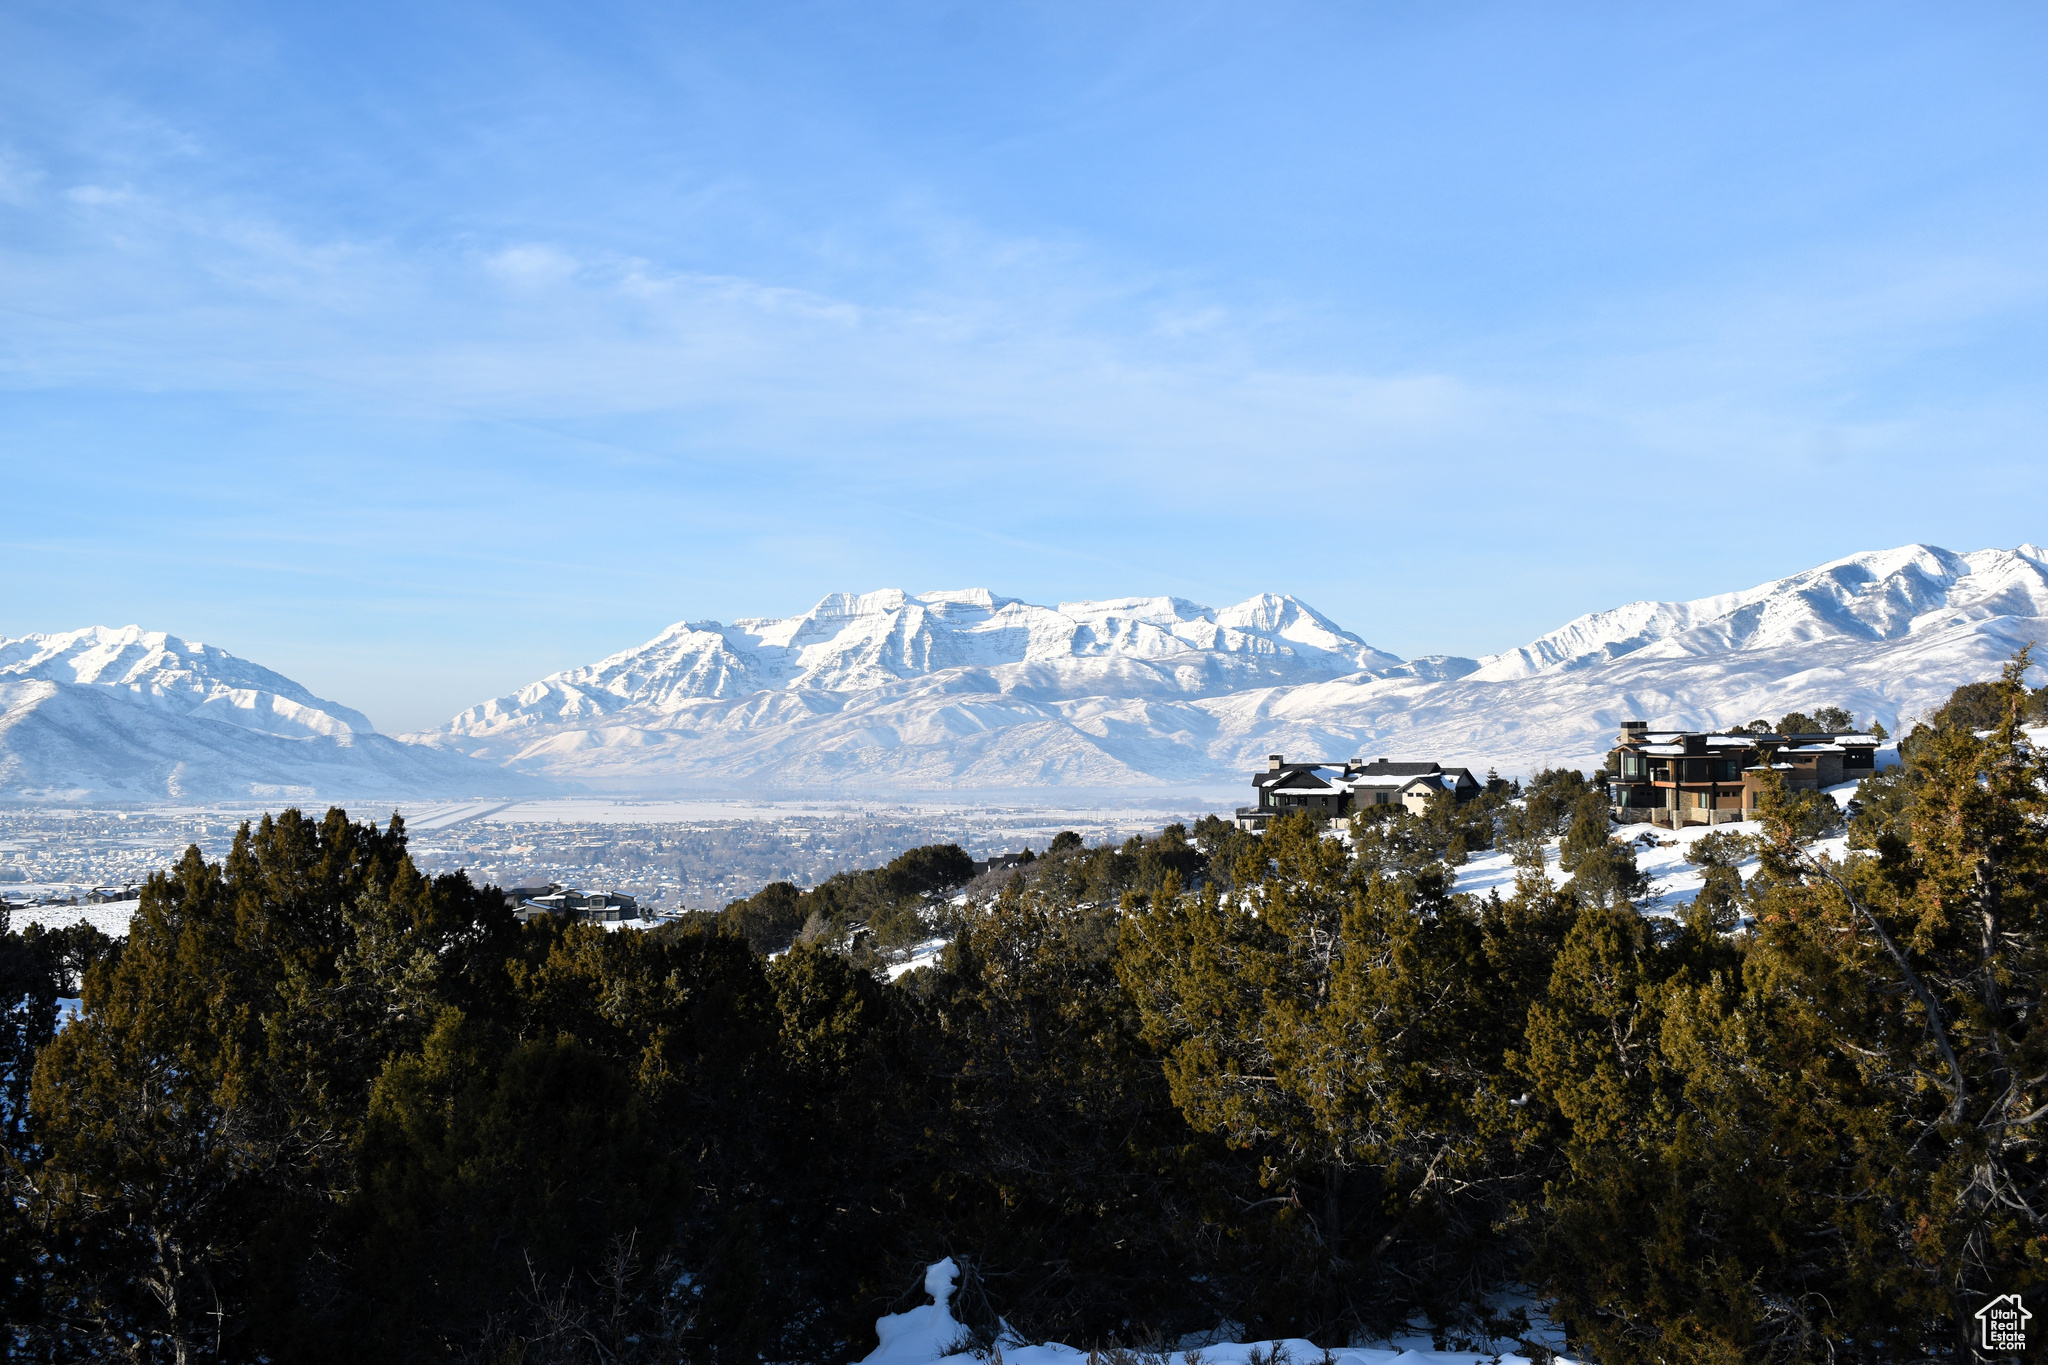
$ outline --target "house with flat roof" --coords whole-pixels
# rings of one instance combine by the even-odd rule
[[[1651,729],[1647,721],[1623,721],[1618,739],[1619,770],[1608,778],[1613,817],[1620,823],[1654,823],[1676,828],[1690,824],[1711,825],[1752,819],[1766,773],[1777,773],[1791,790],[1817,791],[1873,774],[1879,740],[1873,735],[1856,733],[1764,734]]]
[[[1481,785],[1466,768],[1446,768],[1433,761],[1395,761],[1384,757],[1370,761],[1287,763],[1282,755],[1269,755],[1267,769],[1251,775],[1258,803],[1237,809],[1235,823],[1242,829],[1259,832],[1277,815],[1305,809],[1332,819],[1344,818],[1367,808],[1397,806],[1420,815],[1433,795],[1448,794],[1461,804],[1480,793]]]

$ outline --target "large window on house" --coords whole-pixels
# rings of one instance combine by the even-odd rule
[[[1646,769],[1646,763],[1642,756],[1631,751],[1623,750],[1620,762],[1620,773],[1623,777],[1640,778],[1644,776]]]
[[[1735,759],[1716,759],[1717,780],[1724,781],[1734,781],[1740,779],[1740,761]]]
[[[1714,804],[1714,797],[1708,792],[1696,792],[1695,797],[1696,807],[1700,809],[1712,809]]]

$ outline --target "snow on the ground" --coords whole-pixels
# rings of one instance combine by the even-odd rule
[[[1763,827],[1754,820],[1713,826],[1691,825],[1676,830],[1644,824],[1613,827],[1610,839],[1630,845],[1639,868],[1649,879],[1652,892],[1641,908],[1646,915],[1663,918],[1676,917],[1695,900],[1704,884],[1706,869],[1686,860],[1693,846],[1713,832],[1755,837]],[[1483,896],[1496,889],[1504,897],[1511,895],[1518,872],[1511,853],[1503,847],[1472,856],[1465,865],[1456,868],[1455,891]],[[1552,839],[1545,845],[1545,873],[1554,886],[1563,887],[1572,877],[1558,863],[1561,840]],[[1846,834],[1808,844],[1809,853],[1842,862],[1848,855]],[[1852,781],[1825,789],[1825,793],[1845,808],[1861,784]],[[1746,882],[1757,871],[1760,861],[1753,856],[1741,860],[1735,868]]]
[[[950,940],[948,937],[934,937],[915,945],[903,961],[891,965],[886,969],[888,980],[893,981],[921,967],[935,966]]]
[[[65,928],[78,923],[88,924],[109,937],[123,938],[127,936],[130,922],[139,907],[139,898],[92,905],[59,905],[15,906],[11,911],[11,928],[18,933],[31,924],[37,924],[48,930]]]
[[[1430,1337],[1422,1335],[1389,1341],[1377,1347],[1322,1348],[1304,1339],[1282,1339],[1248,1342],[1218,1341],[1166,1352],[1163,1365],[1188,1365],[1192,1357],[1204,1365],[1250,1365],[1255,1360],[1269,1362],[1284,1358],[1296,1365],[1430,1365],[1528,1365],[1528,1357],[1517,1354],[1434,1350]],[[951,1313],[950,1302],[958,1276],[957,1264],[950,1257],[928,1267],[924,1288],[934,1302],[876,1320],[879,1346],[858,1365],[918,1365],[941,1360],[965,1361],[995,1358],[975,1347],[967,1331]],[[1060,1343],[1031,1344],[1015,1339],[1001,1344],[1003,1365],[1074,1365],[1089,1358],[1090,1352]]]

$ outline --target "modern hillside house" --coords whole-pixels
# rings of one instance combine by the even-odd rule
[[[1652,730],[1646,721],[1624,721],[1618,741],[1620,771],[1610,777],[1610,798],[1615,820],[1624,823],[1654,823],[1676,828],[1688,824],[1715,824],[1751,819],[1765,772],[1777,772],[1792,790],[1820,790],[1872,774],[1879,740],[1869,734],[1825,733],[1791,735]]]
[[[1446,792],[1461,804],[1477,795],[1482,787],[1466,768],[1446,768],[1432,761],[1397,762],[1384,758],[1366,761],[1288,763],[1278,754],[1269,756],[1268,768],[1252,776],[1258,804],[1236,809],[1236,824],[1243,829],[1258,832],[1276,815],[1304,809],[1332,818],[1343,818],[1367,808],[1397,806],[1419,815],[1431,797]]]
[[[635,897],[617,892],[583,893],[576,889],[552,883],[539,887],[514,887],[505,893],[507,907],[523,922],[547,916],[559,919],[577,919],[588,922],[618,922],[639,918],[640,911]]]

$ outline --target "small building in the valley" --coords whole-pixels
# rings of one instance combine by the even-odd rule
[[[1244,830],[1259,831],[1276,816],[1304,809],[1337,820],[1367,808],[1397,806],[1419,815],[1434,795],[1447,794],[1461,804],[1480,793],[1481,785],[1466,768],[1446,768],[1433,761],[1398,761],[1382,758],[1367,761],[1289,763],[1278,754],[1269,756],[1267,768],[1251,775],[1258,803],[1236,809],[1236,824]]]
[[[1767,773],[1776,772],[1791,790],[1818,791],[1873,774],[1879,741],[1875,735],[1856,733],[1813,733],[1789,734],[1652,730],[1646,721],[1624,721],[1617,741],[1619,769],[1608,778],[1613,818],[1623,823],[1656,823],[1676,828],[1688,824],[1714,824],[1751,819]]]

